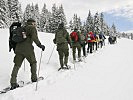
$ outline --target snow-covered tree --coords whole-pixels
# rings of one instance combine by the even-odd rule
[[[28,19],[32,18],[32,19],[36,20],[35,8],[33,4],[31,5],[29,4],[28,3],[24,12],[23,20],[24,24]]]
[[[63,22],[65,26],[66,24],[66,18],[64,12],[64,10],[62,4],[59,8],[55,6],[57,5],[55,4],[53,4],[52,11],[52,13],[49,19],[49,24],[48,22],[47,28],[50,28],[48,30],[52,32],[53,33],[58,29],[58,25],[62,22]]]
[[[46,32],[51,32],[49,28],[50,26],[48,25],[51,25],[49,19],[50,21],[51,16],[52,16],[50,11],[48,11],[46,19],[46,26],[45,24],[46,28]]]
[[[100,26],[102,32],[104,29],[104,16],[102,12],[100,15]]]
[[[53,4],[52,11],[52,15],[49,20],[49,24],[48,27],[49,25],[49,30],[53,33],[57,30],[59,22],[58,21],[58,7],[57,9],[56,4]]]
[[[37,28],[40,32],[40,16],[38,4],[36,4],[35,7],[35,19],[37,24]]]
[[[109,27],[106,23],[104,19],[104,14],[102,12],[100,15],[100,27],[103,34],[108,35],[109,33]]]
[[[110,35],[113,36],[117,36],[117,32],[116,27],[114,24],[114,22],[111,28],[111,32]]]
[[[47,8],[46,10],[46,5],[45,3],[42,9],[42,11],[40,17],[40,25],[41,31],[46,32],[46,31],[50,32],[49,28],[48,30],[50,24],[49,23],[49,19],[51,15],[51,14],[48,10]]]
[[[31,9],[31,18],[35,20],[36,20],[35,7],[32,2]]]
[[[4,0],[0,0],[0,28],[3,28],[8,27],[9,23],[9,12],[8,14],[9,10],[7,4],[8,3]]]
[[[77,26],[80,31],[82,27],[82,25],[81,20],[79,16],[77,23]]]
[[[72,32],[73,28],[73,24],[72,20],[70,20],[69,24],[69,28]]]
[[[37,3],[34,7],[33,2],[31,6],[30,4],[27,5],[24,13],[24,15],[23,19],[24,17],[23,22],[25,22],[29,19],[31,18],[35,20],[37,25],[37,30],[41,31],[40,30],[40,16],[38,4]]]
[[[89,31],[94,31],[93,22],[93,18],[91,14],[91,13],[90,9],[89,12],[86,22],[86,29],[89,33]]]
[[[20,15],[22,15],[22,11],[20,7],[21,7],[19,1],[17,0],[7,0],[8,5],[9,9],[9,15],[11,23],[15,21],[21,21],[22,20],[22,16]]]
[[[31,7],[29,3],[26,7],[26,8],[24,12],[24,13],[23,19],[24,25],[26,21],[31,18]]]
[[[66,17],[64,13],[64,10],[62,4],[60,7],[59,5],[58,14],[58,19],[60,23],[63,22],[65,26],[67,24]]]
[[[74,28],[77,28],[79,31],[82,27],[82,25],[80,17],[78,19],[77,14],[74,14],[73,19],[72,19],[70,23],[69,21],[69,27],[72,31]]]
[[[19,2],[18,9],[18,17],[20,22],[22,22],[23,18],[23,14],[21,6],[21,4]]]
[[[104,34],[108,36],[109,36],[110,32],[110,27],[106,24],[105,23],[105,28],[104,32],[106,32]]]
[[[100,19],[98,12],[97,12],[94,17],[94,33],[99,34],[101,30],[101,26]]]

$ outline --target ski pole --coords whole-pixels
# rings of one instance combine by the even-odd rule
[[[38,74],[37,75],[39,79],[40,66],[41,64],[42,55],[43,51],[41,51],[41,55],[39,65]],[[36,87],[36,91],[37,91],[38,81],[37,79]]]
[[[25,70],[25,59],[24,61],[24,72]]]
[[[72,47],[71,51],[73,59],[74,68],[75,70],[75,61],[73,55],[73,49]]]
[[[75,60],[73,60],[74,68],[75,70]]]
[[[55,46],[55,44],[53,48],[53,49],[48,60],[47,64],[48,64],[50,60],[54,50]]]

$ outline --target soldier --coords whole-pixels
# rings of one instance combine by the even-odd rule
[[[75,28],[74,30],[70,35],[72,42],[73,58],[73,60],[76,61],[76,54],[75,56],[76,52],[76,47],[78,51],[78,61],[81,61],[81,38],[79,33],[77,29]]]
[[[87,43],[86,39],[87,41],[84,30],[81,30],[80,36],[81,38],[81,45],[83,52],[83,56],[86,57],[86,49],[85,47]]]
[[[31,68],[31,80],[32,82],[36,82],[37,80],[36,68],[37,66],[36,64],[37,62],[35,57],[34,48],[32,44],[33,42],[34,41],[36,45],[42,49],[44,52],[45,46],[41,44],[38,38],[37,33],[36,27],[35,24],[36,24],[35,20],[31,19],[29,19],[28,21],[27,19],[27,24],[25,28],[26,32],[26,40],[22,42],[16,44],[15,53],[16,54],[14,58],[14,67],[12,71],[10,82],[11,86],[11,90],[16,88],[20,86],[17,83],[17,76],[19,69],[20,68],[22,63],[25,58],[27,59],[30,64]]]
[[[64,25],[64,23],[61,23],[61,25],[60,23],[56,32],[55,37],[53,41],[56,45],[57,43],[57,49],[59,56],[60,64],[61,68],[60,66],[59,70],[62,69],[68,69],[68,67],[67,63],[68,63],[69,49],[68,44],[72,45],[70,43],[70,39],[69,34],[65,28]]]
[[[93,48],[93,43],[95,39],[93,32],[90,31],[87,35],[86,34],[88,44],[87,53],[94,53],[92,52]]]

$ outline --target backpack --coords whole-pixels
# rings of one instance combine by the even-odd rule
[[[80,35],[81,41],[85,41],[85,35],[81,33]]]
[[[72,32],[70,35],[70,36],[72,40],[72,41],[77,42],[78,40],[78,36],[77,32]]]
[[[12,39],[11,37],[12,41],[13,41],[17,43],[23,42],[26,38],[26,35],[25,28],[21,26],[19,27],[15,27],[17,28],[12,29]]]
[[[18,42],[22,41],[22,39],[21,40],[22,37],[22,35],[20,36],[21,38],[17,39],[15,38],[17,38],[16,34],[22,33],[18,30],[22,29],[21,24],[20,22],[13,22],[10,27],[9,30],[9,52],[11,52],[12,48],[14,52],[15,51],[16,45]],[[18,29],[18,27],[19,27],[19,28]],[[24,28],[23,27],[23,29],[24,29]]]
[[[60,30],[56,32],[56,43],[59,44],[66,43],[67,42],[66,37],[67,33],[66,35],[65,30]]]
[[[101,34],[99,34],[99,39],[103,39],[103,35]]]

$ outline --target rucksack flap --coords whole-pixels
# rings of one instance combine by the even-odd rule
[[[18,27],[12,30],[12,41],[17,42],[15,43],[23,42],[26,38],[26,33],[24,27]]]
[[[70,35],[70,36],[72,40],[72,41],[77,42],[78,40],[78,36],[77,32],[72,32]]]

